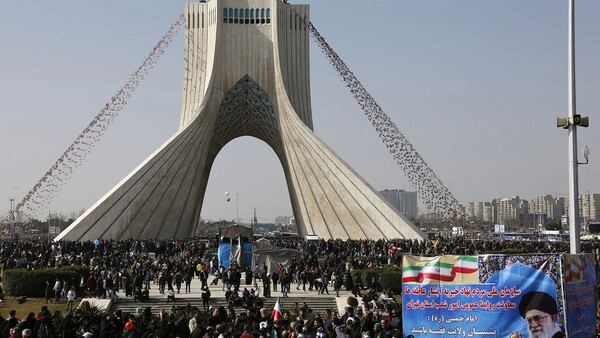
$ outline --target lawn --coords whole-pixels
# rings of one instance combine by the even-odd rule
[[[5,296],[3,301],[0,304],[0,314],[3,318],[7,318],[11,310],[16,310],[18,318],[22,318],[26,317],[28,313],[33,312],[37,316],[42,306],[46,305],[52,315],[56,311],[66,312],[67,303],[57,303],[49,302],[47,305],[44,298],[29,298],[22,304],[18,304],[16,297]]]

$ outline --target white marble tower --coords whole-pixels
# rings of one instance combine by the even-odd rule
[[[359,239],[398,238],[422,238],[422,232],[388,203],[321,140],[313,132],[310,91],[309,52],[309,7],[305,5],[289,5],[277,0],[212,0],[206,3],[187,3],[185,9],[186,22],[185,37],[185,71],[179,131],[65,230],[55,239],[78,240],[137,238],[149,239],[188,238],[196,233],[205,191],[213,161],[225,144],[239,136],[253,136],[266,142],[279,158],[284,170],[295,218],[301,235],[315,234],[323,238]]]

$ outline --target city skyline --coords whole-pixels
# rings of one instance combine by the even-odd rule
[[[387,113],[461,202],[491,199],[495,197],[519,195],[527,199],[546,194],[567,194],[566,133],[554,128],[554,118],[566,110],[566,3],[558,1],[507,2],[483,5],[471,0],[458,5],[445,3],[411,4],[402,2],[310,1],[312,20],[377,99]],[[4,122],[0,127],[0,142],[7,146],[0,181],[0,214],[8,212],[9,198],[21,198],[134,69],[183,8],[183,3],[107,2],[102,4],[67,2],[55,4],[3,3],[0,7],[0,34],[8,49],[0,58],[0,101],[4,103]],[[90,206],[176,129],[183,69],[181,33],[88,160],[48,208],[68,213]],[[312,104],[317,134],[379,190],[399,188],[413,190],[314,43],[311,47]],[[239,195],[240,218],[248,221],[255,206],[261,219],[292,214],[282,169],[273,152],[260,141],[243,138],[232,141],[216,159],[202,213],[202,218],[233,218],[236,200],[225,202],[224,191]],[[593,175],[595,149],[600,149],[600,140],[594,136],[600,73],[600,24],[593,17],[600,5],[592,1],[579,1],[577,15],[577,75],[579,113],[590,116],[592,126],[579,132],[580,149],[588,144],[592,152],[591,164],[580,168],[580,193],[600,192],[600,177]],[[134,139],[127,136],[127,130],[145,116]],[[364,17],[371,18],[371,25],[362,25]],[[344,129],[333,121],[344,119]]]

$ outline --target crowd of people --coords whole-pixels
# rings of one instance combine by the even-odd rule
[[[72,332],[66,327],[73,316],[72,305],[64,317],[60,314],[51,315],[46,309],[41,309],[37,316],[31,313],[18,319],[15,313],[2,320],[0,335],[4,337],[73,337],[88,333],[96,337],[271,337],[275,331],[279,337],[401,337],[401,306],[394,301],[393,297],[382,290],[363,290],[363,299],[372,299],[363,306],[352,304],[342,314],[331,308],[325,313],[313,312],[304,305],[283,310],[283,318],[273,321],[270,310],[264,307],[263,297],[278,296],[286,297],[291,288],[325,294],[338,293],[343,288],[354,291],[355,296],[361,293],[361,285],[348,280],[348,271],[401,264],[402,255],[482,254],[500,252],[539,253],[559,253],[568,251],[568,243],[559,242],[509,241],[490,241],[440,237],[422,241],[412,240],[333,240],[305,241],[299,238],[273,238],[272,244],[279,247],[301,251],[286,267],[281,266],[271,271],[265,266],[256,267],[254,271],[245,271],[235,264],[229,269],[220,266],[213,252],[218,244],[216,239],[162,240],[134,240],[79,242],[54,242],[38,239],[0,241],[0,263],[6,269],[20,268],[29,269],[56,268],[67,266],[86,266],[90,273],[79,281],[47,281],[46,299],[54,296],[61,301],[72,301],[76,295],[105,298],[130,297],[141,303],[148,300],[150,287],[155,287],[168,299],[174,299],[176,294],[191,292],[190,284],[195,277],[200,281],[203,304],[201,308],[171,305],[171,310],[152,315],[151,308],[140,308],[134,313],[114,313],[106,316],[98,328],[89,332]],[[211,307],[209,276],[213,276],[213,283],[222,284],[229,307]],[[600,241],[584,241],[581,246],[584,252],[600,255]],[[243,272],[252,276],[255,281],[242,281]],[[262,288],[255,288],[259,280]],[[59,332],[55,336],[45,332]]]
[[[116,275],[126,269],[136,274],[131,276],[131,284],[144,288],[153,277],[159,277],[161,272],[165,273],[162,279],[165,287],[181,286],[197,273],[195,267],[200,263],[204,264],[209,272],[218,270],[218,264],[214,256],[206,255],[208,248],[215,248],[218,244],[216,238],[196,238],[185,240],[135,240],[72,242],[54,242],[43,239],[0,240],[0,262],[6,269],[15,268],[38,269],[78,265],[89,267],[91,272],[97,276]],[[304,256],[298,262],[310,266],[326,261],[328,266],[345,267],[348,263],[354,268],[366,268],[391,264],[399,264],[402,256],[406,254],[429,256],[449,254],[474,254],[499,253],[509,250],[520,253],[561,253],[569,251],[569,242],[561,242],[501,240],[476,240],[459,237],[448,238],[442,237],[425,240],[332,240],[305,241],[299,237],[270,239],[272,244],[279,247],[300,250]],[[600,256],[600,240],[582,241],[582,252],[593,253]]]
[[[206,240],[196,239],[181,241],[140,241],[134,240],[83,242],[61,242],[57,243],[41,240],[30,239],[17,241],[0,241],[0,262],[5,269],[18,268],[32,269],[57,268],[68,266],[84,266],[89,268],[89,274],[76,282],[80,295],[103,298],[116,297],[116,292],[121,292],[127,297],[142,299],[147,295],[152,281],[158,286],[161,294],[165,294],[170,291],[178,293],[190,291],[190,284],[195,275],[200,273],[195,267],[205,259]],[[47,299],[53,292],[57,295],[63,293],[68,294],[67,286],[76,284],[72,281],[57,281],[48,281]],[[202,280],[206,281],[207,275]]]
[[[82,328],[75,325],[72,311],[63,317],[57,310],[52,316],[44,306],[36,317],[32,312],[20,321],[13,310],[0,324],[0,336],[16,338],[25,337],[82,337],[86,338],[95,337],[158,337],[162,338],[175,337],[185,338],[224,337],[308,337],[402,337],[401,314],[399,307],[395,307],[387,312],[369,310],[368,306],[362,307],[347,307],[344,313],[340,314],[335,310],[328,309],[325,313],[318,313],[305,306],[295,306],[282,312],[281,318],[274,320],[271,309],[249,306],[240,311],[232,307],[213,307],[208,312],[189,305],[172,308],[153,315],[150,307],[139,308],[133,313],[124,313],[119,310],[98,318],[98,322],[88,328]]]

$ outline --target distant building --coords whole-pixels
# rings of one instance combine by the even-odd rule
[[[468,203],[464,203],[462,207],[463,208],[462,212],[463,211],[467,220],[477,220],[477,218],[475,214],[475,202],[466,202]]]
[[[545,227],[549,224],[558,224],[562,222],[562,218],[568,215],[568,204],[566,198],[548,194],[536,197],[529,201],[522,199],[518,196],[505,198],[501,197],[488,202],[467,202],[459,204],[459,209],[465,216],[467,220],[484,223],[497,224],[504,224],[514,226],[518,226],[531,229],[541,226]],[[588,224],[591,222],[600,221],[600,194],[587,193],[579,195],[579,215],[581,224],[581,228],[584,233],[589,231]]]
[[[546,213],[532,213],[529,215],[531,219],[530,223],[537,229],[535,230],[539,230],[538,227],[542,227],[543,228],[549,223],[548,216]]]
[[[590,222],[596,221],[600,221],[600,194],[589,194],[581,194],[579,197],[579,211],[580,225],[584,233],[589,231],[588,226]],[[569,215],[568,214],[568,203],[565,203],[565,214]]]
[[[406,191],[399,189],[395,189],[391,190],[385,189],[379,193],[400,212],[409,218],[413,218],[417,216],[418,212],[417,199],[417,192]]]
[[[583,194],[579,196],[580,211],[580,215],[584,220],[589,221],[596,221],[600,220],[600,194]]]
[[[473,203],[473,210],[475,218],[480,221],[483,221],[484,205],[485,202],[475,202],[477,203]]]
[[[295,218],[291,216],[277,216],[275,219],[275,226],[279,228],[280,231],[285,232],[297,232],[295,221]]]
[[[490,202],[482,202],[482,222],[489,223],[497,223],[496,220],[496,210],[495,205],[494,205]]]
[[[521,199],[518,195],[513,197],[496,199],[497,217],[497,222],[501,224],[507,224],[524,225],[527,221],[529,213],[529,205],[528,201]]]
[[[562,219],[562,216],[567,214],[567,201],[565,197],[556,197],[556,208],[554,213],[554,217],[556,217],[555,221],[557,222]]]
[[[475,221],[485,223],[495,223],[496,221],[495,205],[491,202],[466,202],[461,205],[462,209],[464,209],[465,216],[467,220],[471,221]]]
[[[534,198],[530,201],[530,213],[538,215],[541,214],[545,214],[547,218],[547,222],[551,220],[555,222],[560,222],[561,216],[565,214],[565,197],[556,197],[552,195],[545,195]]]

